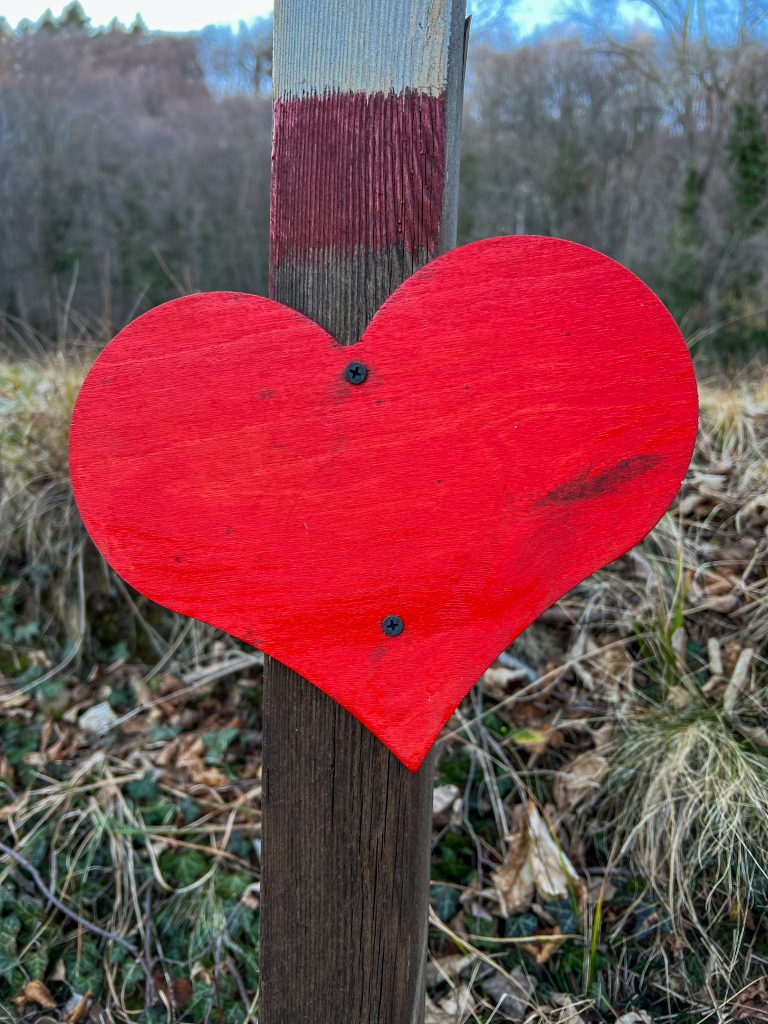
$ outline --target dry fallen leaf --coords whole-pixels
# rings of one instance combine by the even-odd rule
[[[487,669],[481,680],[484,690],[488,695],[496,699],[501,699],[508,695],[515,686],[520,686],[530,681],[528,675],[523,667],[508,667],[496,664]]]
[[[449,995],[440,1001],[437,1008],[439,1013],[443,1014],[442,1021],[454,1023],[458,1021],[464,1020],[472,1007],[474,1001],[467,983],[462,983],[458,988],[453,990]],[[439,1020],[435,1020],[435,1024],[439,1024]]]
[[[458,787],[452,784],[437,786],[433,791],[432,812],[433,816],[440,816],[453,809],[453,805],[460,795],[460,791]]]
[[[539,934],[548,937],[546,941],[540,942],[533,941],[529,943],[521,944],[520,949],[533,959],[537,965],[545,965],[557,949],[565,942],[565,938],[561,934],[560,929],[556,927],[551,929],[540,929]]]
[[[546,823],[533,802],[529,801],[528,805],[518,805],[513,812],[514,830],[507,835],[508,851],[504,864],[491,875],[496,888],[503,915],[508,916],[528,910],[535,893],[545,902],[567,896],[571,886],[578,881],[578,874],[564,852],[555,841]]]
[[[486,995],[498,1009],[499,1018],[514,1021],[521,1021],[526,1017],[527,1011],[536,988],[536,982],[521,967],[517,966],[510,972],[508,977],[498,972],[494,972],[490,977],[483,980],[482,987]]]
[[[21,709],[30,703],[31,697],[29,693],[24,691],[16,690],[6,685],[6,681],[0,677],[3,680],[0,684],[0,711],[5,716],[10,716],[11,712]]]
[[[428,996],[426,1000],[426,1004],[424,1020],[424,1024],[456,1024],[460,1021],[465,1021],[472,1008],[474,1001],[467,985],[463,983],[458,989],[452,992],[438,1003],[433,1002]]]
[[[446,1014],[427,996],[425,1006],[424,1024],[452,1024]]]
[[[426,967],[426,983],[428,987],[436,985],[442,981],[451,980],[457,977],[465,970],[471,966],[473,962],[472,958],[463,954],[450,954],[446,956],[429,960]]]
[[[749,667],[754,653],[752,649],[746,648],[741,651],[729,681],[726,686],[723,696],[723,708],[726,714],[732,714],[746,686]]]
[[[230,785],[230,779],[221,771],[215,767],[206,767],[201,770],[193,770],[191,774],[194,782],[197,784],[209,787],[214,789]]]
[[[187,772],[194,783],[212,788],[218,788],[231,785],[230,778],[217,767],[205,764],[206,749],[202,739],[199,735],[181,736],[167,744],[159,750],[154,758],[155,764],[164,768]]]
[[[57,1005],[44,982],[37,980],[29,980],[20,994],[15,997],[13,1001],[18,1008],[22,1011],[28,1004],[35,1004],[47,1009],[55,1009]]]
[[[545,901],[556,899],[568,895],[569,883],[578,881],[578,874],[563,851],[554,839],[546,823],[533,802],[529,802],[529,828],[532,841],[531,846],[533,857],[534,881],[537,893]]]
[[[66,1015],[66,1020],[71,1024],[79,1024],[87,1009],[90,1001],[91,993],[90,988],[69,1010]]]
[[[768,993],[766,989],[766,977],[763,976],[754,981],[738,994],[730,1009],[730,1015],[733,1020],[749,1022],[751,1024],[768,1021]]]
[[[128,673],[129,682],[134,694],[137,709],[147,709],[143,716],[145,728],[155,725],[161,720],[163,713],[159,707],[153,703],[153,695],[140,672],[133,670]]]
[[[595,792],[608,769],[608,760],[593,749],[578,755],[567,766],[557,773],[554,783],[554,795],[559,810],[570,810],[583,800]]]
[[[707,644],[709,671],[711,677],[716,678],[723,675],[723,666],[720,648],[720,643],[717,637],[712,636],[708,638]]]
[[[191,982],[185,978],[170,978],[171,989],[169,989],[167,981],[162,972],[156,969],[153,973],[153,981],[158,994],[165,1004],[180,1009],[184,1009],[191,999],[193,990]]]
[[[534,892],[534,873],[531,852],[531,839],[527,821],[523,814],[515,813],[513,819],[518,825],[517,830],[507,836],[508,848],[507,855],[502,866],[491,874],[492,879],[497,891],[503,915],[508,916],[526,911],[533,900]],[[522,805],[514,811],[526,811]]]
[[[571,995],[560,993],[554,993],[549,997],[552,1005],[540,1007],[544,1015],[542,1019],[554,1024],[586,1024],[585,1018],[579,1013],[579,1009],[586,1008],[588,1004],[583,1000],[577,1000]]]
[[[105,701],[90,707],[80,715],[78,723],[80,729],[98,735],[105,735],[113,726],[117,720],[117,716],[108,702]]]
[[[613,742],[615,731],[615,724],[612,722],[607,722],[593,731],[592,736],[593,742],[596,750],[602,750],[610,746]]]

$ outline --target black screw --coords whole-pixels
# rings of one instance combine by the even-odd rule
[[[386,617],[382,622],[382,631],[388,636],[395,637],[401,634],[404,629],[404,621],[398,616],[392,615]]]
[[[357,385],[363,383],[367,377],[368,371],[366,366],[359,362],[351,362],[346,367],[344,373],[345,378],[349,383]]]

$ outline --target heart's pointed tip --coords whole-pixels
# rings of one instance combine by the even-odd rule
[[[426,739],[416,742],[412,741],[406,745],[390,737],[386,739],[374,732],[373,733],[399,762],[412,773],[416,774],[421,768],[437,740],[437,734]]]
[[[404,754],[400,755],[393,751],[392,752],[394,755],[411,773],[416,774],[420,769],[426,758],[428,751],[424,753],[415,755],[409,754]]]

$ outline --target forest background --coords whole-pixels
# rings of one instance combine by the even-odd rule
[[[765,349],[768,283],[768,54],[763,2],[635,3],[648,17],[629,21],[623,8],[605,0],[586,3],[524,38],[514,26],[515,4],[478,4],[467,79],[458,242],[511,233],[558,235],[598,248],[625,264],[657,290],[676,316],[691,345],[723,359]],[[177,36],[148,32],[140,17],[128,29],[117,22],[96,30],[77,1],[62,12],[12,27],[0,17],[0,339],[8,343],[78,336],[106,339],[135,314],[185,291],[228,289],[265,293],[267,285],[271,107],[271,17]]]

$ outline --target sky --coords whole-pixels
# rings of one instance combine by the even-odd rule
[[[270,11],[273,5],[271,0],[183,0],[80,0],[95,26],[106,25],[115,16],[125,24],[130,24],[138,11],[150,30],[182,32],[199,29],[209,24],[237,24],[240,20],[249,21]],[[551,22],[562,5],[562,0],[521,0],[515,6],[515,21],[524,33]],[[48,0],[0,0],[0,13],[14,26],[25,17],[35,22],[49,6],[57,17],[65,3]]]

